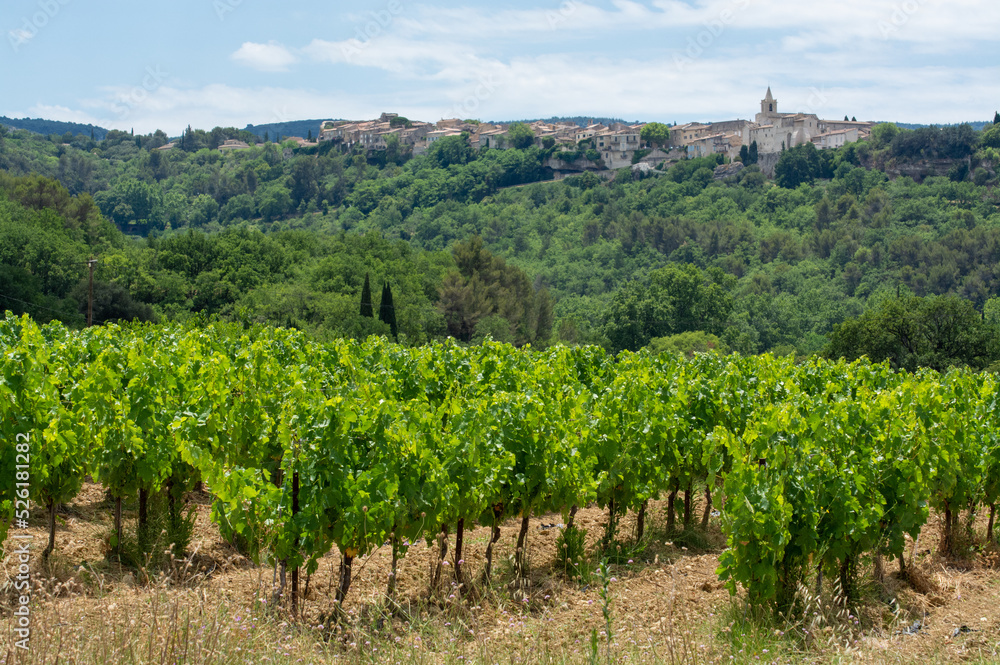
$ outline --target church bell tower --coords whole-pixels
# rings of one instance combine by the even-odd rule
[[[761,102],[761,115],[766,117],[769,116],[775,116],[778,114],[777,107],[777,101],[773,97],[770,87],[768,86],[765,97]]]

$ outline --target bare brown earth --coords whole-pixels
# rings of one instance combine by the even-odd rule
[[[32,572],[34,586],[32,651],[25,653],[12,647],[14,595],[10,586],[13,565],[7,557],[0,576],[0,665],[22,662],[258,662],[591,662],[591,637],[596,630],[599,662],[805,662],[910,663],[937,662],[1000,662],[1000,575],[996,550],[980,548],[961,560],[945,560],[938,555],[939,521],[934,515],[912,552],[913,585],[898,579],[896,562],[886,563],[883,582],[873,581],[874,562],[866,562],[860,606],[843,611],[834,606],[828,583],[822,600],[811,599],[805,620],[754,619],[739,593],[733,597],[715,575],[724,540],[714,519],[706,535],[686,540],[691,548],[664,536],[664,505],[654,502],[650,507],[644,548],[625,553],[609,568],[608,597],[612,642],[608,645],[601,580],[595,574],[587,583],[568,579],[555,567],[557,537],[561,515],[533,518],[528,540],[529,582],[513,586],[512,557],[519,521],[505,523],[496,551],[493,586],[466,594],[454,584],[451,538],[445,574],[448,585],[429,599],[429,580],[437,549],[417,542],[400,562],[396,611],[391,611],[384,598],[391,564],[388,546],[354,563],[354,580],[344,609],[349,617],[332,632],[329,619],[340,559],[336,551],[324,558],[310,580],[301,620],[293,622],[286,612],[270,613],[274,569],[254,566],[223,540],[209,518],[210,498],[194,492],[187,499],[198,510],[191,557],[166,571],[147,571],[108,563],[105,552],[113,518],[102,488],[88,483],[75,501],[60,510],[56,550],[48,563],[40,559],[47,535],[42,511],[36,508],[29,532],[34,536]],[[466,531],[464,562],[469,578],[481,576],[489,529]],[[596,508],[583,508],[576,523],[587,531],[588,553],[597,552],[607,515]],[[618,538],[630,544],[636,524],[631,514],[622,523]],[[919,619],[919,631],[906,632]]]

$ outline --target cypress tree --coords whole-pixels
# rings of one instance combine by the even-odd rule
[[[995,112],[994,123],[996,125],[1000,125],[1000,112]]]
[[[380,307],[379,319],[389,325],[391,333],[395,337],[398,333],[398,329],[392,295],[390,285],[386,283],[383,289]]]
[[[758,161],[758,149],[757,142],[753,141],[750,146],[748,152],[749,160],[749,164],[756,164]]]
[[[368,272],[366,274],[361,297],[361,301],[360,316],[374,318],[372,299]]]
[[[270,140],[269,137],[269,132],[267,131],[265,131],[264,140],[264,142],[268,142]]]

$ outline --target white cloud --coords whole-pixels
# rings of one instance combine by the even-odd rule
[[[266,44],[246,42],[236,51],[231,56],[233,60],[257,70],[267,72],[280,72],[287,71],[289,67],[297,61],[297,57],[287,48],[277,42],[271,41]]]
[[[232,56],[233,60],[262,71],[283,71],[300,60],[327,65],[352,83],[343,90],[314,90],[313,78],[287,76],[281,89],[175,82],[136,94],[136,88],[104,88],[99,99],[81,105],[108,126],[133,126],[144,133],[160,127],[174,135],[189,123],[196,127],[256,124],[313,117],[369,118],[388,110],[428,121],[453,116],[505,119],[559,115],[604,115],[635,119],[677,121],[752,118],[769,82],[784,111],[811,111],[823,116],[941,123],[991,117],[1000,95],[1000,74],[991,30],[1000,23],[1000,3],[987,5],[983,0],[960,0],[943,7],[926,0],[846,0],[833,11],[828,5],[802,4],[797,0],[651,0],[647,3],[617,0],[600,7],[577,0],[546,0],[545,4],[530,10],[489,9],[477,6],[446,9],[407,4],[381,18],[360,13],[344,33],[355,37],[338,41],[315,38],[293,49],[276,42],[243,44]],[[132,100],[122,118],[121,99]],[[63,108],[60,119],[78,111]],[[934,56],[938,53],[958,54],[950,59]],[[882,22],[894,28],[887,36]]]
[[[84,124],[89,124],[100,125],[99,119],[83,111],[69,108],[65,106],[57,105],[50,105],[39,103],[31,107],[25,113],[18,113],[15,115],[36,118],[41,118],[57,120],[65,122],[74,122]]]
[[[427,73],[457,66],[470,67],[478,60],[474,48],[454,43],[432,43],[427,41],[403,39],[392,36],[383,36],[364,41],[354,38],[336,42],[315,39],[301,51],[318,62],[379,68],[392,73],[410,76],[421,76]]]
[[[697,33],[705,29],[737,32],[744,30],[761,31],[793,51],[831,46],[856,47],[858,40],[895,41],[922,48],[968,48],[968,40],[993,42],[1000,19],[1000,3],[989,3],[982,0],[957,0],[947,3],[933,3],[928,0],[843,0],[834,7],[823,3],[803,3],[799,0],[700,0],[692,4],[678,0],[653,0],[649,5],[625,0],[615,0],[609,10],[578,0],[565,0],[530,10],[488,9],[473,6],[447,9],[421,5],[391,26],[410,38],[431,38],[476,43],[534,39],[555,42],[592,35],[603,36],[622,47],[622,37],[645,39],[664,31]]]
[[[104,127],[147,133],[160,129],[175,137],[188,125],[207,130],[217,126],[242,128],[248,124],[262,124],[300,120],[307,118],[368,117],[374,108],[380,108],[380,101],[363,95],[348,95],[337,91],[323,92],[285,87],[242,87],[223,84],[211,84],[199,87],[160,86],[141,99],[134,98],[130,105],[122,101],[122,95],[130,90],[123,86],[102,88],[100,97],[81,101],[82,109],[37,105],[30,110],[30,116],[59,120],[91,123]]]
[[[425,5],[407,6],[407,12],[369,38],[335,41],[313,40],[302,52],[317,62],[381,69],[397,78],[399,87],[410,90],[417,82],[429,103],[427,119],[450,115],[500,118],[567,113],[686,119],[685,113],[713,119],[735,114],[750,118],[767,82],[781,83],[789,110],[810,110],[836,118],[846,113],[862,117],[946,121],[985,114],[979,106],[1000,88],[988,58],[971,59],[992,37],[1000,19],[1000,4],[966,0],[947,5],[921,0],[844,0],[833,12],[828,4],[803,4],[798,0],[653,0],[648,4],[626,0],[613,0],[609,8],[576,0],[526,10],[494,9],[472,6],[444,9]],[[969,65],[927,67],[928,54],[969,52]],[[948,97],[947,106],[917,102]]]

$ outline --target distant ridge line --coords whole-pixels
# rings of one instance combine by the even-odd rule
[[[75,135],[83,135],[89,138],[93,132],[95,140],[103,140],[110,130],[96,125],[50,120],[39,118],[25,118],[17,119],[0,116],[0,124],[12,129],[21,129],[43,135],[62,135],[69,132]]]

